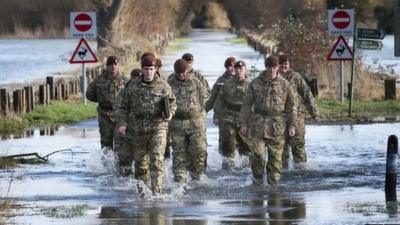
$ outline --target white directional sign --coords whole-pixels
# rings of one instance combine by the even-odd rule
[[[352,52],[345,39],[341,34],[330,52],[327,57],[328,60],[352,60]]]
[[[348,36],[352,36],[354,31],[354,9],[330,9],[332,10],[328,10],[328,31],[330,35],[336,36],[341,35]]]
[[[85,38],[89,39],[96,38],[97,33],[96,20],[96,12],[71,12],[70,15],[70,36],[73,38]]]
[[[71,64],[76,63],[94,63],[98,62],[98,60],[96,56],[88,44],[85,39],[81,38],[81,39],[74,52],[70,60],[70,62]]]

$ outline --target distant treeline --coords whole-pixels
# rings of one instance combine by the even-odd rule
[[[93,9],[94,7],[90,0],[0,0],[0,36],[21,37],[53,37],[66,36],[69,28],[69,15],[70,11]]]

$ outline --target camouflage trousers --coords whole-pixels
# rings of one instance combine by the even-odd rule
[[[164,169],[164,158],[166,142],[167,129],[161,129],[160,130],[156,130],[150,133],[133,135],[132,140],[132,149],[134,149],[133,154],[135,164],[134,166],[135,170],[134,174],[135,178],[141,180],[146,184],[149,180],[149,173],[150,171],[151,182],[151,186],[153,193],[161,193],[163,185],[165,172]]]
[[[267,180],[270,185],[273,185],[278,183],[281,177],[282,172],[282,155],[284,144],[284,136],[276,136],[278,137],[264,138],[258,138],[252,137],[251,142],[251,147],[252,151],[250,159],[253,176],[256,180],[261,181],[263,176],[264,170],[266,163],[266,147],[268,152],[267,173]]]
[[[234,159],[236,148],[240,155],[250,155],[251,150],[250,150],[248,138],[243,136],[240,132],[240,128],[233,123],[228,121],[221,121],[221,124],[219,126],[219,141],[220,145],[219,152],[224,157],[228,158],[228,162],[229,166],[233,166],[233,157]]]
[[[132,166],[134,158],[133,154],[134,152],[132,146],[132,138],[127,135],[124,135],[116,133],[114,140],[114,150],[117,154],[118,160],[119,171],[121,175],[126,176],[130,175],[132,172]]]
[[[305,114],[303,113],[299,113],[298,118],[296,122],[296,129],[295,136],[291,137],[288,136],[288,132],[286,132],[285,137],[285,141],[284,150],[282,156],[282,164],[284,169],[287,169],[288,167],[289,162],[290,154],[292,154],[293,160],[296,163],[306,162],[307,158],[305,148]]]
[[[198,180],[203,172],[207,155],[206,154],[206,140],[205,135],[203,131],[198,131],[187,135],[175,134],[173,130],[171,130],[171,142],[173,150],[172,154],[173,156],[173,166],[174,180],[177,182],[182,182],[182,183],[187,181],[187,171],[190,171],[192,179]]]
[[[109,116],[98,115],[98,123],[99,127],[100,137],[101,148],[108,147],[112,149],[113,148],[114,134],[115,126],[116,126],[115,122],[111,120]]]

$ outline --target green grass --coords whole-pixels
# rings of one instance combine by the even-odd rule
[[[191,39],[187,38],[176,38],[169,44],[166,50],[167,52],[171,52],[176,51],[188,49],[187,43],[191,41]]]
[[[6,135],[9,134],[13,134],[22,132],[25,129],[31,126],[44,125],[52,125],[66,123],[72,123],[80,121],[86,119],[95,117],[97,115],[96,108],[97,104],[89,102],[88,105],[84,105],[79,99],[75,101],[52,101],[50,105],[46,107],[44,106],[39,106],[35,108],[35,110],[29,113],[25,114],[21,117],[14,115],[0,118],[0,134]]]
[[[372,118],[380,116],[393,118],[400,114],[400,100],[382,101],[354,101],[353,104],[352,118],[348,117],[349,102],[347,100],[343,105],[340,101],[321,99],[317,99],[318,108],[319,108],[322,118],[335,121],[340,120],[358,120],[363,121],[372,119]]]
[[[241,37],[236,37],[232,38],[228,38],[224,39],[227,40],[225,41],[232,45],[245,44],[246,44],[246,39]]]
[[[53,218],[69,219],[83,216],[87,214],[87,210],[89,209],[87,205],[75,205],[73,206],[66,207],[68,206],[66,206],[52,207],[42,210],[43,214],[48,217]]]

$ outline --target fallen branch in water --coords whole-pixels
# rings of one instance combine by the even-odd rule
[[[4,156],[0,157],[0,159],[6,159],[26,157],[30,156],[34,156],[41,160],[46,161],[48,161],[48,157],[52,155],[60,152],[69,151],[72,153],[73,153],[71,149],[62,149],[50,153],[42,157],[37,152],[31,153],[20,154]]]

